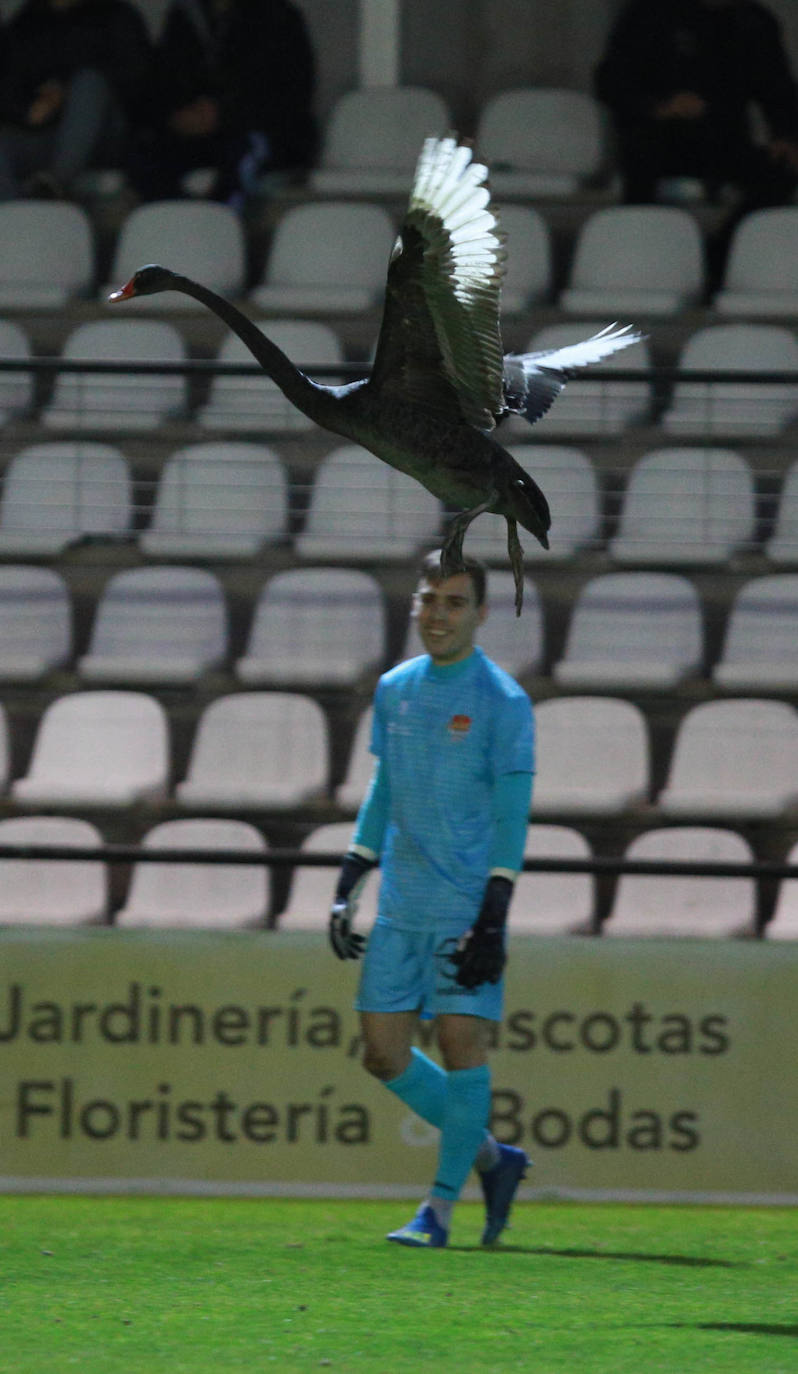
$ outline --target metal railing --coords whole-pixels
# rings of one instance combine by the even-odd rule
[[[277,848],[266,851],[238,850],[203,850],[192,847],[158,849],[122,844],[108,844],[100,846],[71,846],[37,843],[9,844],[0,842],[0,860],[130,863],[186,864],[273,867],[339,867],[344,855],[340,852],[326,851],[311,852],[296,848]],[[700,860],[636,860],[610,856],[584,858],[537,856],[523,860],[523,872],[566,874],[589,874],[606,877],[629,875],[645,876],[763,878],[774,880],[798,878],[798,864],[775,861],[757,861],[746,863]]]

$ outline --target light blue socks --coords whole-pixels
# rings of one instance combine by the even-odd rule
[[[431,1197],[455,1201],[458,1197],[486,1133],[486,1124],[490,1116],[491,1096],[491,1076],[487,1065],[447,1072],[447,1092],[442,1123],[437,1175],[431,1193]]]
[[[419,1116],[433,1126],[442,1128],[447,1092],[447,1072],[416,1047],[412,1047],[409,1065],[403,1073],[394,1079],[385,1081],[385,1085]]]
[[[418,1115],[441,1131],[438,1170],[431,1196],[452,1200],[456,1199],[472,1166],[484,1171],[492,1166],[498,1157],[497,1144],[485,1128],[490,1114],[491,1078],[488,1066],[447,1072],[414,1046],[408,1067],[396,1078],[384,1084]]]

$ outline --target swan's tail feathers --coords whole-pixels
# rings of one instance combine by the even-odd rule
[[[504,387],[506,408],[512,412],[522,414],[532,423],[541,418],[550,407],[567,382],[579,368],[596,363],[622,349],[641,342],[646,337],[630,326],[620,326],[613,324],[584,341],[557,349],[535,353],[506,355],[504,361]]]

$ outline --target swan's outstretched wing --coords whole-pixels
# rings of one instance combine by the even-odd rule
[[[383,318],[371,383],[383,393],[414,400],[421,406],[483,429],[491,429],[504,406],[502,389],[503,363],[499,319],[499,301],[505,254],[503,237],[485,183],[487,168],[472,161],[471,149],[450,138],[426,140],[418,163],[411,197],[389,267]]]
[[[586,340],[554,350],[523,354],[507,354],[504,359],[504,409],[522,414],[532,423],[543,415],[579,368],[597,362],[619,350],[641,341],[645,337],[629,326],[621,327],[613,324]]]

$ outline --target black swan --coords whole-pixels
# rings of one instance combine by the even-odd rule
[[[500,296],[505,257],[504,238],[486,184],[487,168],[472,161],[471,148],[451,137],[426,139],[418,162],[409,203],[388,267],[384,311],[373,368],[369,377],[340,387],[315,384],[234,305],[193,280],[157,265],[144,266],[108,300],[118,301],[171,289],[188,294],[208,307],[236,333],[289,400],[322,427],[358,443],[389,464],[411,475],[443,502],[462,511],[451,523],[440,558],[446,576],[461,568],[463,536],[471,521],[486,510],[504,515],[508,530],[508,550],[516,584],[516,613],[520,614],[523,592],[523,553],[517,533],[518,522],[548,548],[549,508],[541,489],[490,433],[506,412],[522,413],[532,423],[545,413],[576,368],[596,362],[642,337],[630,328],[611,326],[580,343],[549,352],[503,355],[499,322]]]

